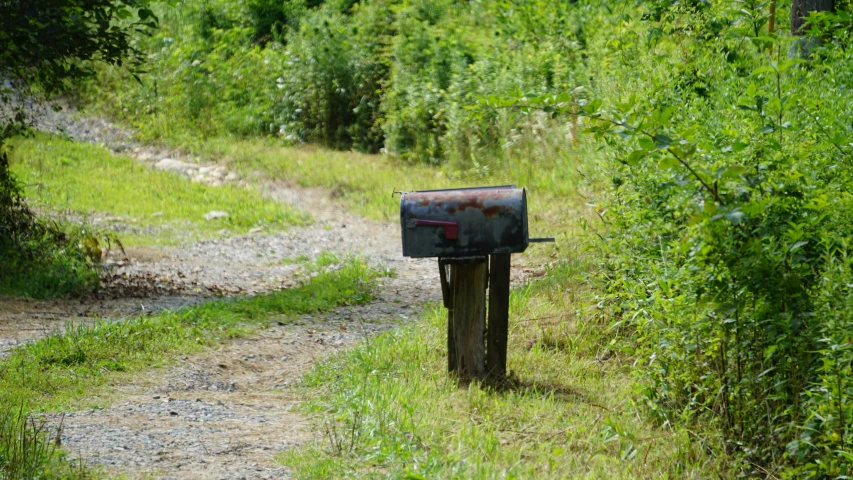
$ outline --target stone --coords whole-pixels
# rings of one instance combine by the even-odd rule
[[[223,211],[211,211],[204,215],[204,219],[209,221],[212,220],[226,218],[230,215],[227,212]]]
[[[154,165],[157,170],[166,171],[170,171],[180,173],[193,167],[194,165],[183,162],[169,158],[163,158]]]
[[[236,173],[234,172],[230,172],[225,176],[225,180],[228,181],[233,181],[237,179],[238,178]]]

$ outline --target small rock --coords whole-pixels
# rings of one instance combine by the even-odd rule
[[[193,168],[194,165],[183,162],[169,158],[163,158],[154,165],[155,168],[162,171],[171,171],[175,172],[180,173],[188,169]]]
[[[233,181],[237,179],[238,178],[236,173],[232,172],[230,172],[225,176],[225,180],[228,181]]]
[[[248,231],[249,234],[260,233],[262,230],[262,228],[258,227],[254,228],[253,228]]]
[[[204,215],[204,219],[210,221],[210,220],[226,218],[230,216],[228,213],[224,211],[211,211]]]

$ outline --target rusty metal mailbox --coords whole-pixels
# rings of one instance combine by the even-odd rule
[[[410,257],[460,257],[523,252],[529,245],[526,193],[524,189],[508,185],[504,186],[421,191],[402,193],[400,203],[403,255]]]
[[[531,242],[553,242],[554,238],[529,238],[528,233],[528,215],[525,189],[507,185],[503,186],[421,191],[402,193],[400,203],[403,255],[409,257],[437,257],[444,305],[448,312],[448,370],[464,377],[504,377],[506,373],[509,309],[511,254],[525,251]],[[488,310],[488,330],[485,324]]]

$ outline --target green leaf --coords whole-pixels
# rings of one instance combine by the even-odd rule
[[[669,147],[672,143],[672,139],[664,134],[657,134],[654,138],[657,148],[661,149]]]
[[[733,165],[726,168],[721,172],[720,177],[722,179],[732,178],[736,178],[746,173],[748,169],[744,166],[740,165]]]
[[[656,145],[654,141],[651,139],[647,137],[643,137],[639,139],[639,143],[640,147],[647,151],[651,151],[656,149]]]
[[[627,165],[631,166],[635,166],[646,156],[647,152],[641,149],[639,150],[635,150],[630,153],[624,160]]]
[[[754,76],[759,75],[765,73],[774,73],[776,72],[775,68],[772,67],[768,65],[764,65],[753,70],[752,75]]]
[[[660,118],[660,122],[663,124],[667,124],[676,110],[676,106],[672,106],[667,108],[661,113]]]
[[[737,225],[741,223],[744,217],[744,213],[736,210],[725,214],[725,218],[733,225]]]
[[[671,156],[667,155],[662,158],[658,164],[658,168],[663,170],[667,170],[675,167],[679,165],[678,160]]]
[[[157,18],[151,10],[147,8],[140,8],[137,13],[140,20],[142,21],[146,20],[150,18],[156,20]]]
[[[809,243],[808,241],[799,241],[795,243],[788,249],[789,253],[793,253],[794,252],[805,245]]]

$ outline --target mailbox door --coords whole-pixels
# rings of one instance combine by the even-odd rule
[[[406,193],[401,196],[401,220],[403,247],[403,255],[410,257],[453,257],[523,252],[529,244],[525,189],[509,187],[483,187],[466,189],[426,191]]]

